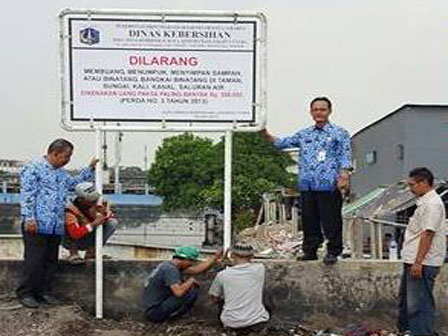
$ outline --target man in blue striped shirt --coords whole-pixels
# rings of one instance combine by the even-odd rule
[[[334,264],[337,260],[338,255],[342,254],[342,217],[341,213],[342,203],[341,189],[348,186],[350,172],[352,167],[351,158],[350,136],[346,130],[328,121],[333,108],[331,102],[327,97],[319,97],[312,100],[310,107],[310,113],[316,125],[300,130],[291,136],[276,138],[271,135],[265,130],[261,131],[260,135],[280,149],[293,148],[300,148],[299,173],[298,186],[301,192],[302,206],[302,220],[304,236],[303,249],[304,254],[301,260],[317,260],[317,249],[323,241],[323,234],[328,239],[327,254],[324,259],[325,264]]]
[[[68,192],[79,183],[93,178],[93,170],[98,160],[93,159],[88,167],[81,170],[79,176],[73,177],[66,171],[62,169],[70,160],[73,152],[73,145],[65,139],[57,139],[50,144],[46,156],[25,166],[21,174],[21,198],[22,230],[24,242],[24,272],[16,293],[23,305],[30,308],[37,308],[40,302],[56,305],[57,301],[50,293],[51,281],[57,265],[59,250],[59,246],[64,229],[64,213]]]

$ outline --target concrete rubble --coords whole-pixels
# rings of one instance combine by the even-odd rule
[[[237,238],[238,241],[244,241],[253,246],[259,256],[264,258],[287,259],[294,258],[298,251],[301,251],[303,239],[303,234],[300,230],[296,236],[293,235],[293,225],[290,223],[278,223],[267,225],[263,224],[256,227],[251,227],[241,231]]]

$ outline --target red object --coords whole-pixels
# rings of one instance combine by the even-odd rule
[[[90,225],[91,229],[92,227],[91,223],[88,218],[81,213],[79,209],[72,205],[71,205],[66,208],[65,217],[65,229],[67,233],[72,239],[76,240],[80,239],[84,237],[92,231],[86,225]]]

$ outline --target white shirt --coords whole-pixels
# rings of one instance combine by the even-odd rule
[[[405,234],[405,238],[401,255],[404,263],[413,264],[416,258],[422,234],[427,230],[435,232],[429,251],[421,264],[428,266],[441,266],[444,262],[446,254],[446,235],[445,208],[440,196],[433,190],[420,197],[416,202],[417,206],[413,216],[410,219]]]
[[[265,268],[263,264],[251,263],[245,263],[228,268],[218,273],[211,286],[209,294],[224,299],[224,306],[221,316],[221,320],[224,326],[232,328],[240,328],[254,325],[258,323],[269,321],[269,315],[263,304],[263,291],[265,276]]]

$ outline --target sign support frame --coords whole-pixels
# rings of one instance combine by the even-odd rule
[[[203,132],[224,133],[225,143],[224,154],[224,249],[228,249],[232,242],[232,227],[231,223],[232,209],[232,170],[233,132],[256,132],[265,128],[267,115],[266,110],[267,101],[266,84],[267,65],[266,61],[267,27],[266,16],[262,13],[245,12],[205,11],[159,11],[137,10],[120,10],[104,9],[100,10],[80,9],[65,9],[59,13],[60,31],[60,46],[61,66],[60,70],[61,86],[61,102],[62,112],[60,122],[62,128],[68,131],[95,132],[95,153],[99,161],[96,166],[96,189],[102,196],[103,188],[103,161],[101,153],[103,135],[108,131],[119,132]],[[101,120],[90,119],[90,122],[79,122],[71,120],[66,111],[68,107],[75,103],[70,100],[66,85],[69,81],[66,71],[67,67],[67,41],[73,38],[72,32],[68,33],[66,16],[71,15],[85,16],[89,21],[98,16],[122,16],[131,18],[135,16],[155,19],[159,18],[161,22],[166,22],[172,18],[189,18],[206,19],[212,17],[221,20],[230,20],[237,25],[240,20],[247,19],[257,20],[259,27],[256,31],[254,55],[254,63],[258,69],[254,73],[254,86],[257,99],[253,100],[254,116],[254,122],[222,122],[210,123],[198,121],[194,122],[186,120],[173,122],[157,121],[142,123],[136,122],[122,123],[118,124],[113,122],[99,124]],[[104,273],[103,264],[103,227],[99,225],[96,229],[96,254],[95,271],[96,283],[95,287],[96,293],[95,298],[96,318],[103,319],[103,277]],[[99,202],[103,202],[101,197]]]

